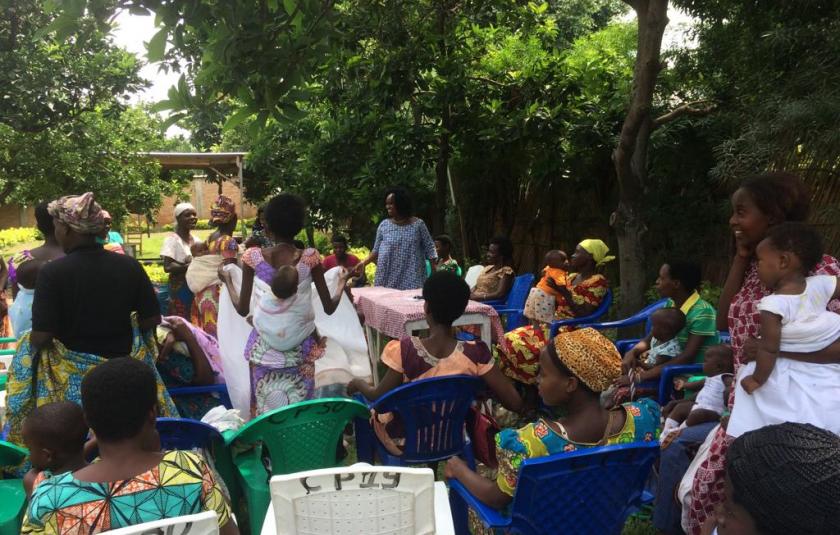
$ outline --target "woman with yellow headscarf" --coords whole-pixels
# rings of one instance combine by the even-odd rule
[[[600,239],[586,239],[578,244],[570,260],[570,273],[567,284],[556,289],[557,295],[554,319],[567,319],[584,316],[592,313],[601,303],[608,289],[608,281],[603,275],[597,272],[598,268],[611,261],[616,257],[608,255],[610,248]],[[530,325],[515,329],[507,333],[496,347],[502,371],[510,378],[527,385],[535,384],[540,353],[548,337],[549,325],[544,323],[538,327]]]

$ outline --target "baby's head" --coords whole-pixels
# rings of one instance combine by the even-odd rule
[[[707,348],[704,355],[703,371],[704,375],[711,377],[724,373],[734,373],[734,355],[731,346],[724,344],[719,344]]]
[[[807,224],[798,222],[790,222],[777,225],[769,230],[765,239],[760,242],[756,249],[756,255],[758,259],[758,274],[761,281],[769,288],[775,288],[782,278],[790,274],[799,274],[804,277],[808,275],[819,262],[823,254],[823,245],[819,234]]]
[[[83,449],[89,432],[82,409],[78,404],[68,401],[63,401],[42,405],[31,412],[24,422],[22,430],[23,441],[30,452],[30,460],[34,468],[39,471],[47,470],[56,471],[83,455]]]
[[[547,253],[546,253],[544,261],[546,266],[551,268],[558,269],[568,269],[568,258],[565,252],[561,250],[551,250]]]
[[[16,268],[16,273],[17,281],[23,288],[31,290],[35,288],[39,271],[45,262],[41,260],[32,259],[25,262]]]
[[[651,316],[652,329],[651,332],[652,336],[663,342],[669,341],[675,338],[680,331],[684,328],[686,320],[685,316],[678,308],[671,307],[657,309]]]
[[[279,268],[271,281],[271,288],[274,295],[279,299],[288,299],[297,293],[298,285],[299,281],[297,269],[295,267],[286,265]]]

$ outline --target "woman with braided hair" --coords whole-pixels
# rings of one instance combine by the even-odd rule
[[[724,502],[704,526],[702,535],[783,535],[795,533],[801,535],[828,535],[840,532],[840,436],[808,424],[785,423],[765,427],[746,433],[734,441],[728,451]]]

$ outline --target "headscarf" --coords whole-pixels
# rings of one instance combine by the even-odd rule
[[[185,211],[190,210],[196,211],[194,206],[188,202],[183,202],[176,205],[173,212],[176,219]]]
[[[105,227],[103,211],[95,201],[93,192],[87,192],[79,196],[65,196],[51,202],[48,206],[48,212],[56,220],[66,225],[79,234],[88,235],[98,235],[102,233]]]
[[[211,207],[211,223],[216,224],[225,224],[230,222],[236,215],[235,204],[232,199],[224,195],[219,195]]]
[[[602,392],[611,386],[621,373],[621,358],[614,344],[608,339],[596,330],[592,328],[581,329],[559,334],[554,339],[554,345],[559,360],[565,366],[588,387],[595,392]]]
[[[600,266],[614,260],[616,256],[608,256],[609,248],[601,239],[585,239],[579,243],[579,246],[589,253],[593,258],[597,266]]]
[[[727,472],[733,488],[733,499],[749,512],[760,531],[772,535],[794,533],[825,534],[837,533],[840,522],[840,439],[837,435],[809,424],[789,423],[767,426],[744,434],[734,441],[727,454]]]

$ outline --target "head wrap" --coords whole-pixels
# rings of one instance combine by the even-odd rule
[[[224,195],[219,195],[211,207],[211,223],[216,224],[225,224],[230,222],[234,218],[236,214],[234,201],[230,198]]]
[[[614,260],[615,256],[608,256],[609,248],[602,240],[596,239],[586,239],[579,243],[579,246],[589,253],[595,260],[597,267]]]
[[[836,533],[840,522],[840,438],[832,433],[809,424],[786,423],[778,425],[771,425],[744,434],[733,442],[727,455],[727,472],[733,488],[733,499],[750,513],[759,531],[772,535],[794,533],[825,534]]]
[[[188,210],[196,211],[194,206],[188,202],[183,202],[176,205],[173,212],[176,219],[184,212]]]
[[[88,235],[100,235],[104,230],[105,226],[102,209],[95,201],[92,191],[79,196],[65,196],[48,204],[48,212],[54,219],[66,225],[79,234]]]
[[[617,379],[621,372],[621,357],[612,342],[593,328],[585,328],[559,334],[554,339],[554,345],[559,360],[565,366],[590,389],[595,392],[603,392]]]
[[[109,212],[108,211],[103,209],[101,212],[102,213],[103,221],[107,222],[111,222],[112,220],[112,218]]]

